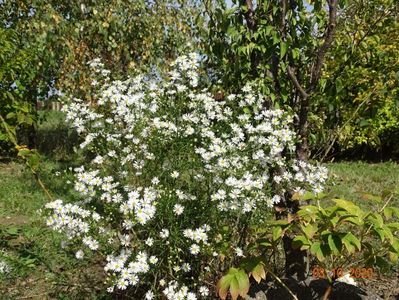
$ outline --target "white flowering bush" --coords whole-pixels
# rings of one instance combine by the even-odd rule
[[[65,108],[66,118],[82,137],[81,147],[90,159],[90,163],[75,169],[74,187],[79,196],[73,204],[57,200],[46,205],[48,215],[47,224],[55,230],[65,233],[69,244],[76,252],[76,259],[84,259],[93,252],[104,257],[104,268],[108,277],[109,291],[131,289],[135,296],[147,299],[203,299],[214,298],[214,286],[221,273],[226,271],[237,257],[250,255],[247,245],[251,234],[243,234],[243,224],[256,224],[271,215],[267,212],[279,201],[286,191],[302,192],[310,190],[316,193],[321,192],[326,176],[326,169],[294,159],[296,138],[292,127],[293,117],[284,111],[265,109],[266,98],[259,94],[254,87],[247,85],[240,94],[228,96],[217,101],[210,92],[201,88],[198,55],[190,54],[178,58],[167,75],[161,78],[152,78],[142,75],[122,81],[110,79],[108,72],[99,61],[90,62],[93,69],[93,85],[97,87],[96,102],[90,104],[74,98]]]

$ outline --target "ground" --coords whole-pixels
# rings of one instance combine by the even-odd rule
[[[89,266],[74,259],[74,254],[60,247],[63,237],[47,229],[39,211],[48,200],[36,183],[33,176],[20,164],[8,161],[0,164],[0,260],[6,261],[11,267],[10,272],[4,275],[0,275],[0,299],[106,299],[107,295],[103,291],[103,281],[101,265]],[[395,163],[370,164],[362,162],[341,162],[329,164],[330,178],[328,189],[332,196],[355,200],[360,205],[374,210],[377,204],[368,195],[386,195],[399,187],[399,165]],[[55,197],[68,197],[71,193],[62,175],[55,175],[63,171],[64,165],[50,161],[44,161],[41,174],[43,181]],[[399,285],[398,279],[394,273],[387,274],[379,274],[374,280],[362,280],[361,286],[389,299],[395,299],[389,297],[399,292],[395,290]],[[399,206],[399,198],[393,198],[391,203]]]

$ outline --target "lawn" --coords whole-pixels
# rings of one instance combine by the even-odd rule
[[[13,162],[0,164],[0,260],[6,261],[11,268],[9,272],[0,276],[0,299],[104,299],[108,297],[101,291],[103,285],[100,265],[89,268],[84,262],[77,263],[72,252],[60,248],[62,237],[47,229],[40,215],[40,210],[48,200],[36,183],[33,176],[21,165]],[[366,192],[375,195],[385,194],[398,188],[399,178],[399,165],[391,162],[386,163],[372,164],[361,162],[342,162],[327,164],[330,171],[330,178],[328,188],[332,196],[355,200],[360,206],[375,208],[375,202],[364,196]],[[62,171],[66,166],[52,161],[45,161],[42,166],[42,180],[55,197],[65,198],[71,195],[71,188],[65,182]],[[393,198],[392,202],[399,204],[398,198]]]
[[[0,164],[0,261],[4,261],[10,266],[10,270],[5,274],[0,274],[0,299],[98,299],[102,297],[102,277],[98,275],[101,270],[100,266],[88,268],[84,263],[77,264],[73,258],[74,254],[60,248],[63,237],[46,228],[39,211],[48,200],[45,194],[37,185],[33,176],[21,165],[16,163]],[[43,180],[47,186],[51,187],[51,193],[57,197],[66,197],[70,194],[61,177],[56,175],[61,165],[46,161],[43,165],[42,176]]]
[[[355,162],[341,162],[328,164],[330,178],[328,188],[332,197],[343,198],[356,201],[360,205],[372,209],[376,203],[370,199],[372,199],[369,194],[377,196],[382,196],[382,198],[389,198],[393,192],[399,193],[399,165],[393,162],[377,163]],[[390,205],[394,205],[399,206],[399,200],[398,196],[392,195]]]

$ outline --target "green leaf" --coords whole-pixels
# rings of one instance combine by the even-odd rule
[[[316,256],[319,261],[323,261],[325,258],[324,254],[321,247],[321,243],[317,241],[318,242],[313,243],[310,248],[310,251],[313,255],[317,255]]]
[[[361,248],[361,244],[358,238],[351,233],[349,232],[350,233],[346,233],[344,237],[342,238],[342,242],[346,247],[349,253],[353,253],[355,249],[354,248],[353,246],[355,246],[360,252]]]
[[[336,83],[336,91],[337,95],[341,90],[342,92],[343,86],[342,82],[340,78],[338,78],[335,83]]]
[[[267,223],[266,224],[270,226],[282,226],[284,227],[290,225],[290,224],[286,219],[282,219],[280,220],[273,220],[267,221]]]
[[[27,148],[23,148],[18,151],[18,156],[23,157],[25,157],[31,154],[31,150]]]
[[[10,119],[15,118],[16,115],[15,112],[11,112],[6,115],[6,119]]]
[[[282,237],[282,233],[283,231],[281,227],[277,226],[273,228],[272,235],[273,237],[273,241],[277,241],[278,240]]]
[[[385,234],[386,238],[387,237],[391,244],[393,244],[395,240],[395,239],[391,230],[388,226],[384,225],[383,226],[383,230]]]
[[[388,255],[390,261],[395,264],[398,262],[398,254],[394,252],[389,252]]]
[[[309,205],[305,206],[302,206],[300,210],[298,211],[298,215],[301,216],[309,215],[311,216],[316,215],[319,210],[319,208],[315,206]]]
[[[305,234],[307,238],[311,239],[313,237],[317,230],[317,226],[316,224],[314,225],[310,223],[309,223],[305,225],[300,225],[300,226],[302,230]]]
[[[395,222],[393,223],[387,223],[386,226],[390,228],[395,230],[399,230],[399,222]]]
[[[294,59],[295,59],[299,58],[300,52],[301,51],[297,48],[293,48],[292,51],[292,55]]]
[[[293,239],[292,243],[292,247],[295,249],[300,248],[303,250],[307,249],[309,248],[311,243],[308,239],[307,237],[303,236],[297,236]]]
[[[10,235],[15,236],[19,234],[20,229],[16,227],[9,227],[6,231],[8,235]]]
[[[356,205],[352,202],[347,200],[341,199],[334,199],[333,201],[335,202],[338,207],[348,212],[353,215],[359,216],[359,217],[363,215],[363,213],[359,206]]]
[[[385,216],[388,220],[392,218],[392,216],[397,216],[395,217],[399,218],[399,208],[397,207],[385,207],[383,212]]]
[[[218,294],[221,299],[226,299],[229,290],[232,298],[232,299],[236,299],[240,296],[245,297],[248,292],[249,288],[249,280],[248,276],[244,270],[235,268],[230,268],[227,275],[223,276],[219,281],[217,285]]]
[[[234,276],[233,274],[227,274],[220,279],[217,285],[217,288],[219,296],[222,300],[226,299],[229,288]]]
[[[249,284],[249,279],[248,275],[243,271],[245,270],[241,270],[235,274],[237,275],[235,276],[238,282],[239,291],[239,295],[244,298],[247,294],[249,290],[250,282]]]
[[[267,36],[268,35],[269,35],[274,28],[273,26],[269,25],[267,26],[266,27],[265,31]],[[399,72],[398,73],[399,75]]]
[[[281,59],[285,56],[287,49],[287,43],[286,43],[282,41],[280,43],[280,59]]]
[[[27,162],[30,167],[34,170],[37,170],[39,166],[40,162],[40,158],[38,154],[36,153],[33,154],[27,158]]]
[[[245,114],[250,115],[251,114],[251,110],[247,107],[246,108],[245,106],[243,110]]]
[[[328,235],[328,243],[331,250],[335,255],[337,255],[341,254],[342,246],[342,242],[340,237],[336,235],[332,234]]]
[[[230,292],[232,300],[236,300],[238,297],[240,293],[240,290],[239,283],[236,277],[234,276],[231,281],[230,284]]]
[[[383,226],[384,222],[380,214],[376,213],[372,213],[368,218],[369,221],[373,224],[375,228],[381,228]]]

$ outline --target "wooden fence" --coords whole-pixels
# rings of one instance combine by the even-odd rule
[[[63,105],[61,102],[45,101],[37,101],[36,106],[37,110],[52,110],[59,111],[61,110]]]

